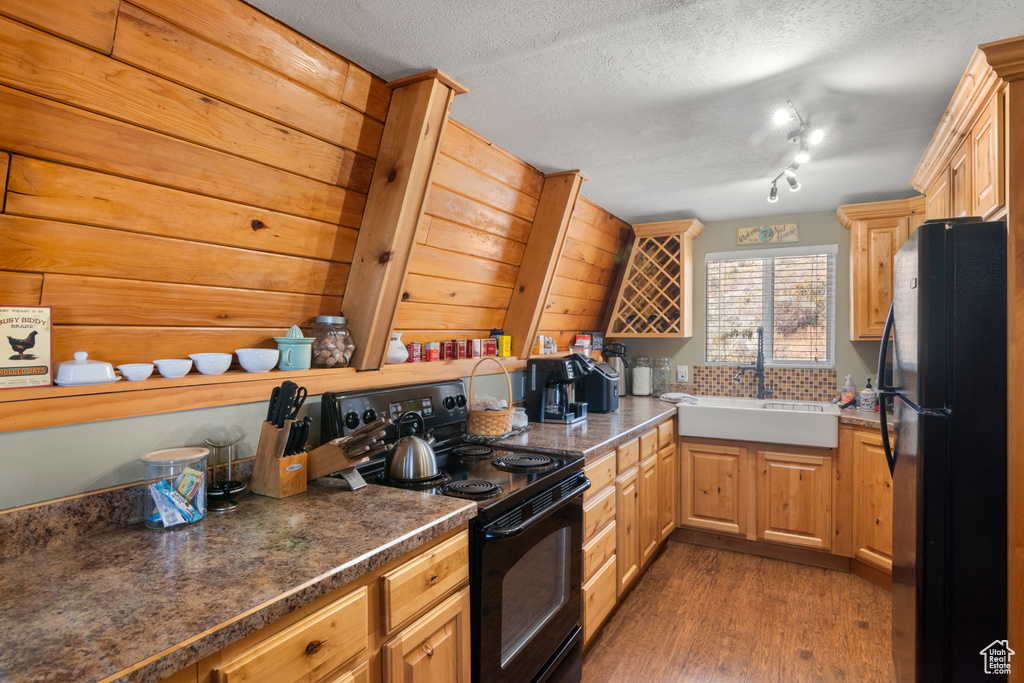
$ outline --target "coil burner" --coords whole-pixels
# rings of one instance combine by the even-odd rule
[[[494,451],[489,446],[475,445],[469,445],[467,446],[460,446],[453,449],[451,453],[463,461],[480,461],[489,459],[493,457]]]
[[[381,472],[376,479],[379,484],[411,490],[418,490],[423,491],[443,486],[448,483],[451,479],[450,475],[442,471],[437,476],[424,480],[398,480],[392,479],[386,476],[385,472]]]
[[[495,497],[504,491],[498,484],[484,480],[461,480],[449,483],[443,490],[446,495],[477,500],[491,498]]]
[[[504,455],[497,458],[493,461],[493,466],[498,469],[513,472],[542,472],[559,466],[553,459],[545,455],[527,454],[517,454],[513,453]]]

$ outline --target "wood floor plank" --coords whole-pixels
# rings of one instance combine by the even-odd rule
[[[585,656],[583,677],[584,683],[704,681],[710,683],[825,681],[875,681],[889,683],[895,679],[889,646],[890,618],[890,593],[851,574],[674,541],[670,541],[595,640]]]

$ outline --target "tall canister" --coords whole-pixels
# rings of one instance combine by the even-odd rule
[[[206,460],[210,449],[199,447],[186,447],[159,450],[148,453],[142,457],[146,470],[145,526],[154,529],[169,529],[194,523],[204,518],[206,513]]]

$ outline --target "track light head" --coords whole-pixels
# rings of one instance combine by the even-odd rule
[[[768,199],[769,203],[774,203],[778,201],[778,196],[777,181],[773,181],[771,187]]]
[[[810,158],[809,152],[805,149],[801,149],[794,157],[794,162],[798,164],[802,164],[807,162]]]
[[[819,144],[823,141],[825,134],[823,130],[818,128],[811,131],[808,137],[808,141],[810,145],[815,145]]]
[[[795,173],[793,173],[787,170],[786,175],[786,179],[789,184],[791,192],[795,192],[799,190],[801,186],[796,179]]]
[[[782,126],[786,124],[790,121],[791,117],[788,107],[783,107],[774,112],[772,120],[775,125]]]

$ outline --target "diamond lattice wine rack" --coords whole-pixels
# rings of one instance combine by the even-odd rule
[[[693,239],[704,231],[705,226],[695,219],[682,220],[634,225],[626,263],[620,273],[616,299],[605,327],[607,337],[692,337],[692,267]]]

